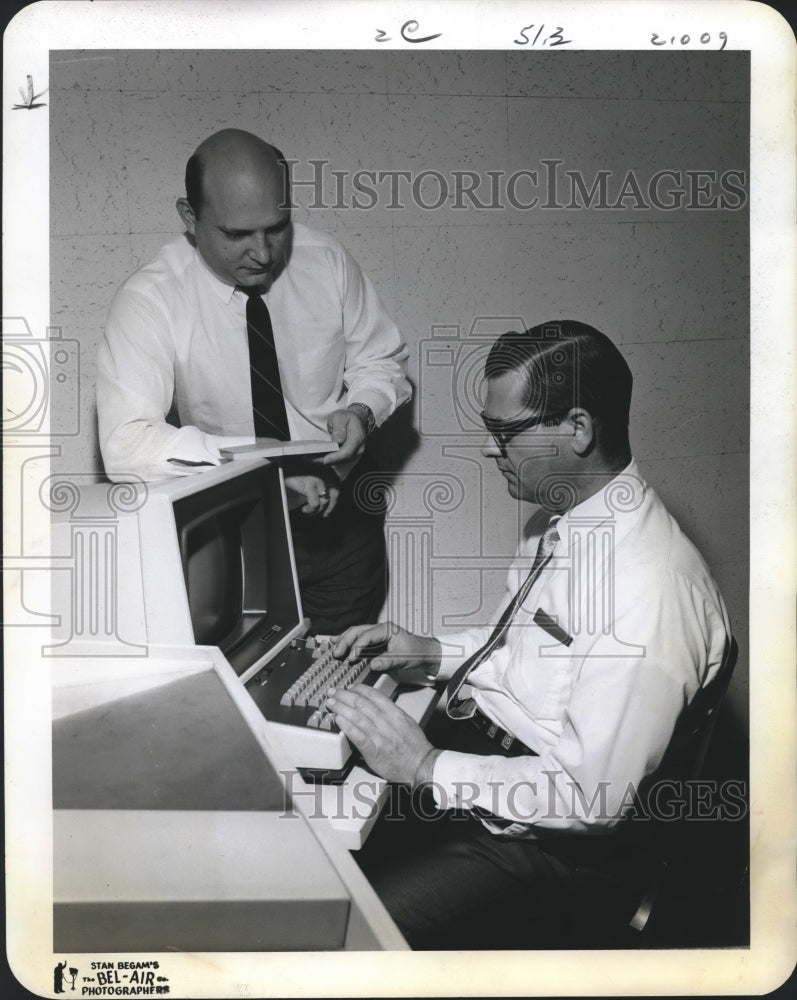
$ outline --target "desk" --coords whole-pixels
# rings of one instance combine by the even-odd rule
[[[286,786],[286,764],[268,736],[267,725],[219,650],[208,647],[151,647],[146,657],[124,657],[124,649],[59,663],[53,695],[54,950],[71,952],[223,951],[404,949],[405,942],[329,822]]]

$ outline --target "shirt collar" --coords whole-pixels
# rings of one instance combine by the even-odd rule
[[[629,464],[600,490],[563,514],[559,523],[560,537],[565,537],[564,529],[569,521],[579,522],[594,521],[595,525],[611,520],[619,523],[622,519],[620,515],[626,515],[639,510],[644,501],[648,488],[641,475],[636,461],[632,458]]]

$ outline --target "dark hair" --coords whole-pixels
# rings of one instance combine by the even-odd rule
[[[527,408],[546,418],[545,423],[558,423],[574,406],[586,410],[597,424],[598,447],[606,459],[612,461],[627,461],[630,457],[628,430],[633,378],[626,361],[611,340],[595,328],[577,321],[553,321],[530,328],[522,333],[511,331],[500,336],[491,349],[485,363],[485,377],[489,379],[510,371],[522,372],[525,376],[527,388]]]
[[[204,204],[203,180],[204,166],[204,159],[201,152],[195,152],[187,161],[185,172],[185,179],[186,199],[189,203],[197,219]],[[278,163],[282,166],[284,174],[286,201],[290,206],[290,170],[285,161],[284,155],[277,147],[271,146],[277,157]]]

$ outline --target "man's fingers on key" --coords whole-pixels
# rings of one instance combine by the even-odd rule
[[[340,713],[335,713],[335,719],[336,723],[345,736],[349,738],[359,750],[367,743],[369,738],[362,728],[352,719],[348,716]]]
[[[347,689],[340,689],[330,688],[327,694],[327,703],[334,712],[340,711],[346,715],[359,714],[366,718],[378,721],[378,705],[376,711],[372,703],[363,692],[363,685],[355,685]]]
[[[386,697],[374,691],[370,686],[355,685],[349,689],[340,691],[330,691],[327,704],[335,715],[340,715],[355,722],[371,740],[378,740],[380,735],[396,723],[392,713],[401,711]],[[374,693],[379,695],[378,699],[369,696]]]
[[[330,637],[331,649],[334,656],[338,658],[343,658],[353,647],[358,637],[375,626],[366,624],[360,625],[352,626],[339,635]]]
[[[352,740],[368,766],[381,776],[389,780],[412,784],[416,779],[419,765],[432,747],[422,730],[406,713],[383,695],[367,686],[356,685],[350,689],[338,693],[330,692],[328,704],[341,731]]]
[[[378,737],[383,721],[381,717],[369,702],[349,689],[338,692],[330,691],[327,701],[327,705],[334,715],[336,722],[347,736],[352,728],[356,731],[360,740],[373,740]]]
[[[362,630],[354,642],[352,649],[352,654],[355,658],[364,657],[370,660],[377,653],[382,651],[386,648],[389,638],[387,628],[387,623],[379,623]]]
[[[387,697],[369,685],[357,685],[337,693],[330,692],[330,698],[327,703],[332,712],[336,714],[340,711],[347,717],[357,722],[366,734],[378,746],[386,740],[394,740],[402,731],[409,718],[403,710]]]
[[[379,652],[379,655],[369,655],[367,651],[363,653],[368,662],[368,666],[375,672],[383,672],[402,666],[404,661],[400,656],[391,654],[380,650],[375,650],[374,653]]]
[[[391,708],[397,708],[392,700],[381,692],[370,685],[360,684],[355,684],[349,690],[350,692],[369,703],[375,706],[382,711],[388,710]]]

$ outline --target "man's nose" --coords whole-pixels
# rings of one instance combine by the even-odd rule
[[[271,260],[271,249],[268,238],[264,232],[256,232],[252,235],[248,251],[250,255],[258,264],[265,265],[269,264]]]
[[[501,450],[492,435],[487,433],[484,438],[481,447],[481,453],[486,457],[490,457],[494,458],[501,457]]]

